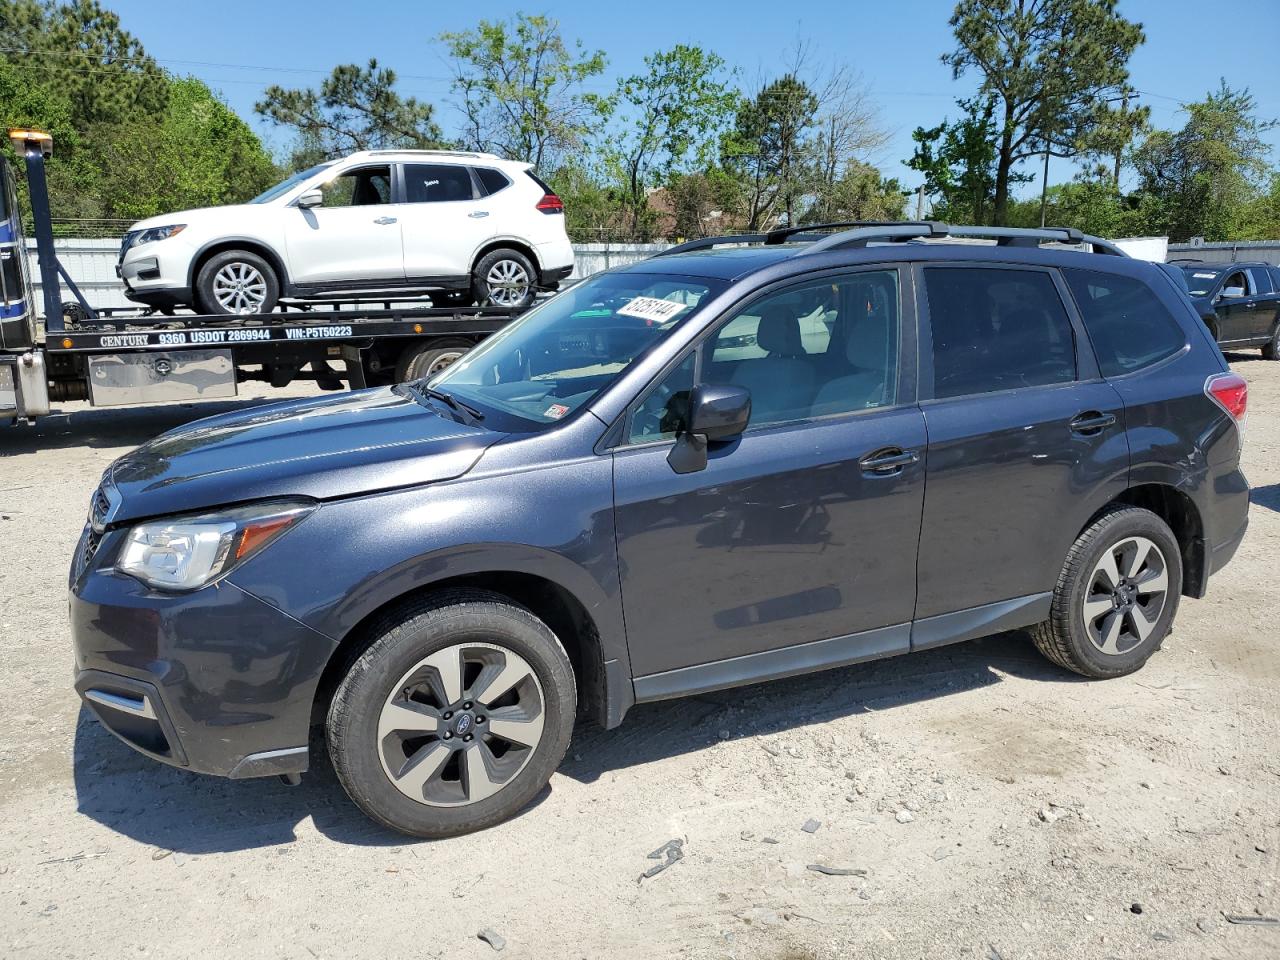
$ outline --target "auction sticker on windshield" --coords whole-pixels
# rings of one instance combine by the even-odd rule
[[[624,305],[616,310],[616,315],[634,317],[654,323],[664,323],[671,320],[688,307],[688,305],[673,301],[642,296],[634,298]]]

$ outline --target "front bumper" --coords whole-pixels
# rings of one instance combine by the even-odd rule
[[[89,570],[72,586],[70,616],[75,651],[76,691],[105,727],[131,747],[162,762],[205,774],[243,777],[305,772],[312,707],[320,676],[336,645],[328,638],[225,580],[190,594],[170,595],[153,592],[132,578],[102,570]]]
[[[129,299],[157,309],[166,309],[190,306],[192,302],[192,291],[187,287],[135,289],[126,282],[125,287],[125,295]]]

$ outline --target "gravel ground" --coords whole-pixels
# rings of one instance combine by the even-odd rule
[[[539,801],[513,821],[480,834],[441,842],[411,842],[376,828],[348,803],[320,751],[299,789],[273,780],[230,782],[178,772],[132,754],[81,711],[71,686],[65,574],[93,485],[109,461],[163,428],[235,405],[228,403],[111,412],[72,404],[34,429],[0,431],[0,646],[7,692],[0,700],[0,957],[485,958],[500,944],[509,957],[922,958],[1280,958],[1280,926],[1228,924],[1225,915],[1280,917],[1280,662],[1276,655],[1280,600],[1273,579],[1280,552],[1280,399],[1280,366],[1250,354],[1230,358],[1252,384],[1245,464],[1255,495],[1249,536],[1204,601],[1185,601],[1165,648],[1136,677],[1087,683],[1041,661],[1025,634],[1007,634],[905,658],[634,710],[617,731],[579,730],[565,763]],[[809,865],[855,871],[831,876]]]

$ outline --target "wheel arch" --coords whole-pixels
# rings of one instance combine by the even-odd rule
[[[1186,493],[1169,484],[1157,482],[1149,482],[1131,486],[1108,503],[1103,510],[1116,504],[1125,504],[1146,509],[1160,517],[1172,530],[1179,545],[1183,571],[1182,595],[1199,598],[1204,596],[1208,578],[1208,553],[1205,542],[1203,518],[1194,500]],[[1092,515],[1081,531],[1088,528],[1102,511]]]
[[[535,272],[534,283],[538,284],[542,268],[538,257],[532,245],[524,241],[511,237],[493,238],[485,242],[474,255],[471,262],[470,275],[474,276],[475,269],[481,259],[493,251],[500,249],[512,249],[527,257],[534,268]]]
[[[192,258],[188,274],[188,285],[194,301],[196,279],[204,264],[211,258],[219,253],[231,250],[245,250],[263,257],[277,274],[281,296],[285,296],[290,290],[290,283],[283,259],[269,244],[257,239],[246,237],[221,237],[200,247]]]
[[[414,586],[369,609],[339,641],[327,663],[316,688],[312,713],[312,724],[321,722],[336,688],[352,662],[374,639],[373,628],[398,608],[430,594],[459,589],[481,590],[501,596],[529,610],[554,632],[569,656],[579,691],[579,714],[607,727],[616,726],[633,701],[629,662],[622,647],[623,656],[618,658],[586,603],[556,579],[513,566],[509,569],[496,568],[457,573]]]

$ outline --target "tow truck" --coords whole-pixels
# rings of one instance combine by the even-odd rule
[[[53,151],[53,137],[40,130],[12,129],[8,136],[25,169],[42,288],[43,317],[34,301],[13,170],[0,156],[0,424],[30,422],[51,412],[53,402],[85,400],[98,407],[235,398],[239,383],[259,380],[280,388],[296,380],[314,380],[321,389],[356,389],[423,377],[443,368],[476,343],[508,324],[524,310],[488,306],[464,308],[342,302],[235,317],[93,308],[58,260],[54,244],[45,166]],[[74,297],[73,302],[62,303],[59,277]]]

